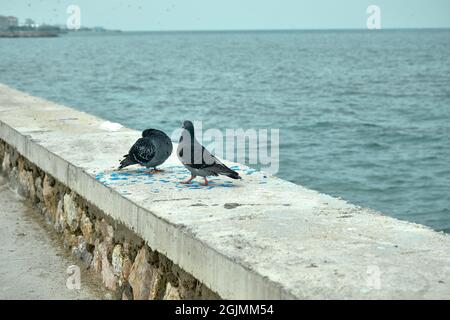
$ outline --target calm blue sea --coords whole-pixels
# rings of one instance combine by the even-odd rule
[[[371,207],[398,218],[425,224],[450,233],[450,30],[377,31],[311,31],[156,33],[80,34],[38,39],[0,39],[0,82],[134,128],[159,127],[171,133],[184,119],[203,120],[203,128],[280,128],[280,177],[361,205]]]

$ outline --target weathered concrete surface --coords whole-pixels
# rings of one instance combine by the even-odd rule
[[[112,133],[101,129],[102,119],[25,94],[0,85],[0,138],[16,148],[26,158],[141,236],[150,246],[166,256],[224,298],[363,298],[450,298],[450,237],[422,226],[400,221],[279,179],[249,170],[244,165],[236,165],[244,180],[228,184],[220,178],[213,179],[213,188],[181,186],[176,182],[188,175],[173,155],[163,167],[167,172],[156,176],[146,176],[132,167],[127,173],[131,176],[124,177],[113,172],[119,160],[141,133],[125,128]]]
[[[101,282],[93,276],[91,272],[86,271],[80,264],[67,254],[49,230],[42,217],[12,191],[7,188],[6,180],[0,176],[0,299],[103,299],[109,297],[107,292],[101,289]],[[81,283],[80,290],[69,290],[66,286],[67,275],[65,270],[72,265],[80,265],[81,275]]]

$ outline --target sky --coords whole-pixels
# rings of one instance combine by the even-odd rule
[[[450,28],[450,0],[306,0],[126,0],[0,0],[0,15],[15,15],[21,23],[27,18],[31,18],[40,24],[65,24],[69,16],[66,9],[70,5],[78,5],[81,12],[81,25],[86,27],[101,26],[110,29],[130,31],[189,30],[243,30],[266,29],[365,29],[368,16],[366,12],[368,5],[377,5],[381,9],[381,28]]]

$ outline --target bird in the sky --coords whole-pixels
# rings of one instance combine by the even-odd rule
[[[183,181],[184,184],[188,184],[195,178],[199,176],[204,178],[204,186],[208,185],[207,176],[213,176],[224,175],[234,179],[242,179],[237,172],[230,169],[214,156],[197,141],[194,135],[194,124],[190,121],[184,121],[182,126],[183,130],[180,139],[177,151],[177,155],[184,166],[191,172],[191,176],[187,181]]]
[[[120,162],[119,170],[131,165],[138,164],[149,168],[153,168],[152,173],[156,173],[162,171],[157,169],[156,167],[164,163],[168,159],[172,152],[173,147],[171,139],[162,131],[155,129],[147,129],[142,132],[142,138],[139,138],[131,148],[128,154],[124,155],[125,159]]]

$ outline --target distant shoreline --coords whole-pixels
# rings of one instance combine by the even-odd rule
[[[45,31],[3,31],[5,32],[0,32],[0,38],[26,38],[45,37],[58,37],[58,33],[57,32]]]
[[[39,31],[35,30],[19,31],[0,31],[0,38],[25,38],[48,37],[57,37],[61,34],[109,34],[113,33],[144,34],[152,33],[159,34],[178,34],[183,33],[187,34],[192,33],[242,33],[288,33],[303,32],[307,33],[326,32],[403,32],[407,31],[416,32],[443,31],[450,31],[450,28],[387,28],[376,30],[370,30],[362,28],[356,29],[348,29],[344,28],[338,29],[243,29],[221,30],[109,30],[105,29],[100,31],[92,30],[87,28],[74,31]]]

